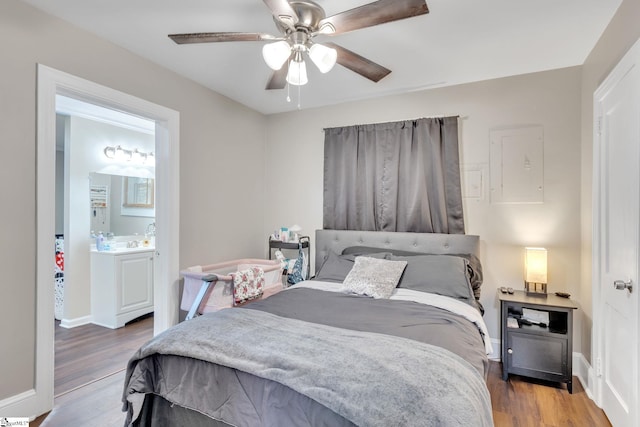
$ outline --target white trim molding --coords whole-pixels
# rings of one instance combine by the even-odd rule
[[[19,394],[0,400],[0,413],[4,415],[18,414],[20,416],[24,416],[20,414],[31,414],[32,401],[36,399],[36,389],[31,389]],[[26,415],[35,419],[35,415]]]
[[[491,360],[501,362],[501,340],[496,338],[491,338],[490,340],[493,348],[493,352],[487,357]]]
[[[94,317],[90,316],[83,316],[77,318],[69,319],[63,318],[60,323],[60,327],[66,328],[69,329],[81,326],[92,323]]]
[[[595,402],[593,391],[595,376],[595,372],[594,370],[582,353],[574,352],[572,353],[573,360],[573,375],[577,377],[581,383],[588,397]]]

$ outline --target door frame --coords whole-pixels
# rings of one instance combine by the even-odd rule
[[[601,224],[602,217],[600,207],[607,196],[603,191],[601,179],[601,161],[604,154],[604,146],[601,136],[603,126],[602,121],[603,112],[601,102],[617,83],[634,67],[640,67],[640,38],[627,52],[593,94],[593,144],[592,213],[593,217],[592,230],[592,297],[593,304],[592,353],[592,362],[595,366],[595,380],[593,386],[594,401],[601,408],[603,403],[604,379],[602,371],[603,356],[605,352],[604,327],[604,308],[600,280],[602,273],[600,266],[602,251],[603,240]],[[637,409],[631,411],[633,419],[631,425],[640,425],[640,393],[640,371],[636,366],[635,371],[636,376],[634,380],[636,403],[631,406]],[[636,339],[636,353],[640,358],[640,337]],[[636,329],[640,332],[640,316],[636,314]],[[640,283],[636,283],[633,290],[636,295],[640,292]],[[636,239],[636,245],[640,246],[640,234]]]
[[[15,407],[24,409],[15,413],[41,414],[53,409],[54,371],[54,291],[51,267],[55,233],[55,213],[56,95],[63,95],[155,121],[156,190],[159,195],[156,205],[156,256],[160,261],[154,269],[154,334],[158,334],[178,322],[179,242],[179,112],[46,66],[37,64],[37,161],[36,266],[36,360],[34,389]]]

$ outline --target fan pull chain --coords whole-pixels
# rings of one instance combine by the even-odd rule
[[[301,87],[302,86],[298,85],[298,102],[297,107],[300,111],[301,107]]]
[[[290,85],[287,81],[287,95],[286,99],[289,104],[291,102],[290,93]]]

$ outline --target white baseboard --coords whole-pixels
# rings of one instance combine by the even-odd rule
[[[591,400],[595,401],[593,393],[593,386],[595,382],[595,372],[594,370],[582,353],[573,352],[572,356],[573,358],[573,375],[577,377],[580,381],[587,395]]]
[[[93,320],[91,315],[87,316],[85,316],[72,319],[62,319],[60,325],[61,327],[68,328],[72,328],[92,323],[92,319]]]
[[[5,416],[16,417],[33,416],[33,414],[26,413],[33,406],[32,400],[36,397],[35,388],[22,393],[0,400],[0,415]]]
[[[493,338],[492,337],[491,342],[493,348],[493,352],[487,356],[491,360],[500,362],[501,360],[501,340],[499,339]]]

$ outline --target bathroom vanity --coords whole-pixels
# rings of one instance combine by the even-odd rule
[[[153,291],[153,279],[154,247],[137,247],[133,248],[117,247],[111,250],[103,251],[91,250],[91,303],[93,322],[98,325],[114,329],[122,327],[128,322],[143,315],[153,312],[154,308]]]

